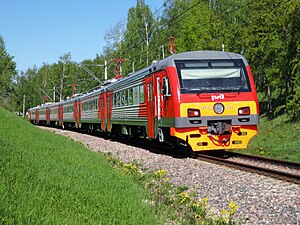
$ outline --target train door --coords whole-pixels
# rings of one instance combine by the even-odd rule
[[[36,122],[38,125],[39,121],[39,110],[36,110]]]
[[[148,77],[146,81],[147,89],[147,126],[148,124],[147,129],[148,137],[151,138],[155,138],[155,119],[154,117],[155,113],[155,109],[153,106],[154,99],[153,92],[153,77],[151,76],[149,77]]]
[[[153,88],[154,106],[154,134],[155,138],[159,133],[159,124],[163,123],[162,122],[162,105],[163,101],[162,97],[162,87],[161,89],[162,83],[162,77],[161,72],[160,72],[153,74]]]
[[[28,110],[28,121],[31,121],[31,112],[32,111]]]
[[[58,117],[59,125],[63,125],[63,105],[59,105],[58,108]]]
[[[74,118],[76,127],[79,128],[81,127],[81,102],[79,101],[75,101],[74,104],[74,116],[73,114]]]
[[[51,124],[50,123],[50,108],[46,108],[46,117],[47,125]]]
[[[81,100],[79,101],[78,102],[78,127],[81,128],[81,120],[82,108],[82,104]]]
[[[103,102],[104,104],[104,94],[100,94],[98,100],[98,117],[100,121],[101,126],[101,130],[102,132],[105,128],[104,120],[103,115],[103,114],[105,110]]]
[[[75,126],[78,127],[78,118],[77,120],[78,116],[78,108],[77,104],[78,106],[77,101],[75,101],[74,104],[74,108],[73,117],[75,121]]]
[[[160,123],[162,119],[162,113],[163,107],[162,102],[163,104],[162,86],[162,80],[161,73],[157,73],[159,74],[155,74],[154,78],[155,80],[154,90],[155,106],[155,116],[157,119],[158,123]]]
[[[111,132],[112,126],[111,122],[112,106],[112,99],[113,93],[111,92],[107,92],[106,102],[107,112],[107,129],[110,133]]]
[[[101,100],[102,96],[101,93],[98,97],[97,102],[98,100],[98,118],[100,121],[101,129],[102,131],[102,126],[101,117],[103,108],[102,105],[102,98]]]
[[[104,131],[105,131],[106,126],[105,122],[106,112],[105,114],[106,110],[106,109],[105,105],[106,107],[105,101],[106,103],[105,93],[103,93],[99,95],[99,107],[98,116],[101,122],[101,130]]]
[[[158,136],[159,141],[162,142],[164,141],[164,137],[163,130],[159,127],[165,126],[167,126],[163,124],[163,119],[166,115],[166,107],[168,99],[169,98],[164,96],[170,96],[170,88],[169,84],[168,79],[166,76],[166,71],[161,71],[159,72],[154,74],[153,79],[153,83],[154,109],[154,124],[155,136]]]

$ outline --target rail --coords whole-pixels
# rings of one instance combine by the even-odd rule
[[[257,156],[250,155],[231,152],[225,152],[222,151],[218,152],[213,152],[213,154],[206,153],[202,153],[198,154],[197,159],[199,160],[203,160],[227,166],[246,171],[248,171],[273,178],[290,182],[300,184],[300,163],[286,161],[268,158]],[[248,158],[248,163],[235,161],[231,159],[234,157],[241,158],[246,162]],[[281,169],[268,168],[268,165],[277,167]],[[265,166],[255,165],[256,164],[265,164]],[[292,170],[292,173],[287,171]]]

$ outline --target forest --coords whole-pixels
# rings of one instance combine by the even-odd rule
[[[107,61],[108,78],[115,78],[115,71],[122,60],[122,75],[125,76],[130,73],[151,64],[153,60],[159,60],[170,55],[169,48],[169,40],[173,39],[175,53],[198,50],[222,50],[243,54],[250,64],[255,79],[260,105],[260,112],[266,115],[271,119],[285,113],[292,120],[300,120],[300,0],[168,0],[162,1],[162,6],[154,11],[142,0],[137,0],[136,5],[128,10],[127,19],[113,25],[105,32],[105,45],[101,53],[92,59],[86,59],[81,62],[73,62],[71,52],[63,53],[58,59],[56,63],[51,64],[45,63],[40,67],[33,66],[25,71],[17,71],[13,56],[8,53],[5,46],[5,37],[0,36],[0,106],[15,112],[21,112],[24,98],[26,110],[31,107],[42,104],[48,101],[56,102],[74,94],[83,92],[100,85],[104,80],[104,65]]]

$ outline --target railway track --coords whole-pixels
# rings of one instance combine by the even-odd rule
[[[197,155],[197,159],[215,163],[254,173],[270,177],[277,179],[294,183],[300,184],[300,163],[286,161],[256,156],[238,153],[232,152],[220,151],[214,152],[207,152],[201,153]]]
[[[192,157],[199,160],[203,160],[238,169],[258,174],[293,183],[300,184],[300,163],[293,162],[263,157],[233,152],[223,151],[209,151],[201,153],[193,154],[192,153]],[[138,147],[141,147],[157,154],[165,154],[170,155],[177,158],[183,158],[188,157],[188,153],[180,151],[174,151],[174,149],[170,149],[170,146],[166,145],[162,145],[161,143],[150,142],[143,140],[125,140],[119,139],[118,141]]]
[[[178,149],[171,149],[169,145],[164,145],[160,143],[153,142],[143,139],[132,139],[130,138],[126,139],[119,137],[109,138],[115,141],[125,144],[146,149],[153,153],[160,154],[169,155],[176,158],[184,158],[190,156],[199,160],[202,160],[238,169],[267,176],[286,181],[298,184],[300,184],[300,163],[298,163],[280,160],[250,155],[233,152],[223,151],[208,151],[199,153],[195,153],[190,155],[186,152],[179,151]],[[89,133],[87,134],[98,136],[102,136],[101,133]]]
[[[205,152],[192,154],[191,156],[199,160],[203,160],[238,169],[258,174],[293,183],[300,184],[300,163],[286,161],[263,157],[233,152],[227,151],[207,151]],[[152,142],[142,139],[125,139],[118,136],[115,140],[122,143],[131,145],[136,147],[140,147],[148,150],[157,154],[162,154],[169,155],[176,158],[182,158],[189,157],[189,154],[187,152],[183,152],[179,150],[171,149],[169,145],[165,145],[160,143]]]

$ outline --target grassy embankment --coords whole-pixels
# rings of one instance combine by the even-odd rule
[[[37,128],[27,122],[0,108],[0,224],[162,224],[163,222],[179,224],[236,224],[234,215],[238,207],[234,201],[230,201],[227,208],[222,210],[221,215],[215,216],[207,212],[207,198],[198,199],[195,190],[187,191],[187,187],[177,187],[170,183],[165,170],[161,170],[145,173],[143,169],[133,163],[126,164],[113,158],[109,155],[97,154],[90,151],[81,144],[64,137]]]
[[[260,118],[259,132],[257,136],[252,139],[249,145],[249,150],[241,151],[250,154],[261,155],[267,157],[276,158],[291,161],[300,162],[300,122],[296,122],[294,123],[288,120],[287,116],[280,116],[270,121],[265,117]]]
[[[234,202],[230,202],[227,210],[223,210],[220,217],[210,216],[206,209],[206,198],[198,200],[192,197],[193,193],[185,192],[185,188],[175,187],[166,181],[165,171],[156,171],[152,174],[147,175],[139,172],[138,168],[132,164],[124,164],[113,159],[109,156],[92,153],[81,145],[64,137],[40,130],[12,114],[7,112],[0,108],[0,214],[0,224],[158,224],[167,218],[182,224],[234,224],[233,218],[237,207]],[[299,147],[300,123],[289,124],[284,116],[271,121],[262,118],[259,130],[259,134],[251,143],[249,153],[291,160],[300,162]],[[150,196],[148,192],[144,190],[142,185],[155,194]],[[112,160],[114,167],[119,169],[113,169],[111,165]]]
[[[149,194],[129,177],[119,171],[112,168],[103,155],[92,153],[80,144],[63,137],[36,128],[25,121],[0,108],[0,224],[160,224],[161,220],[155,216],[155,212],[145,200]]]

